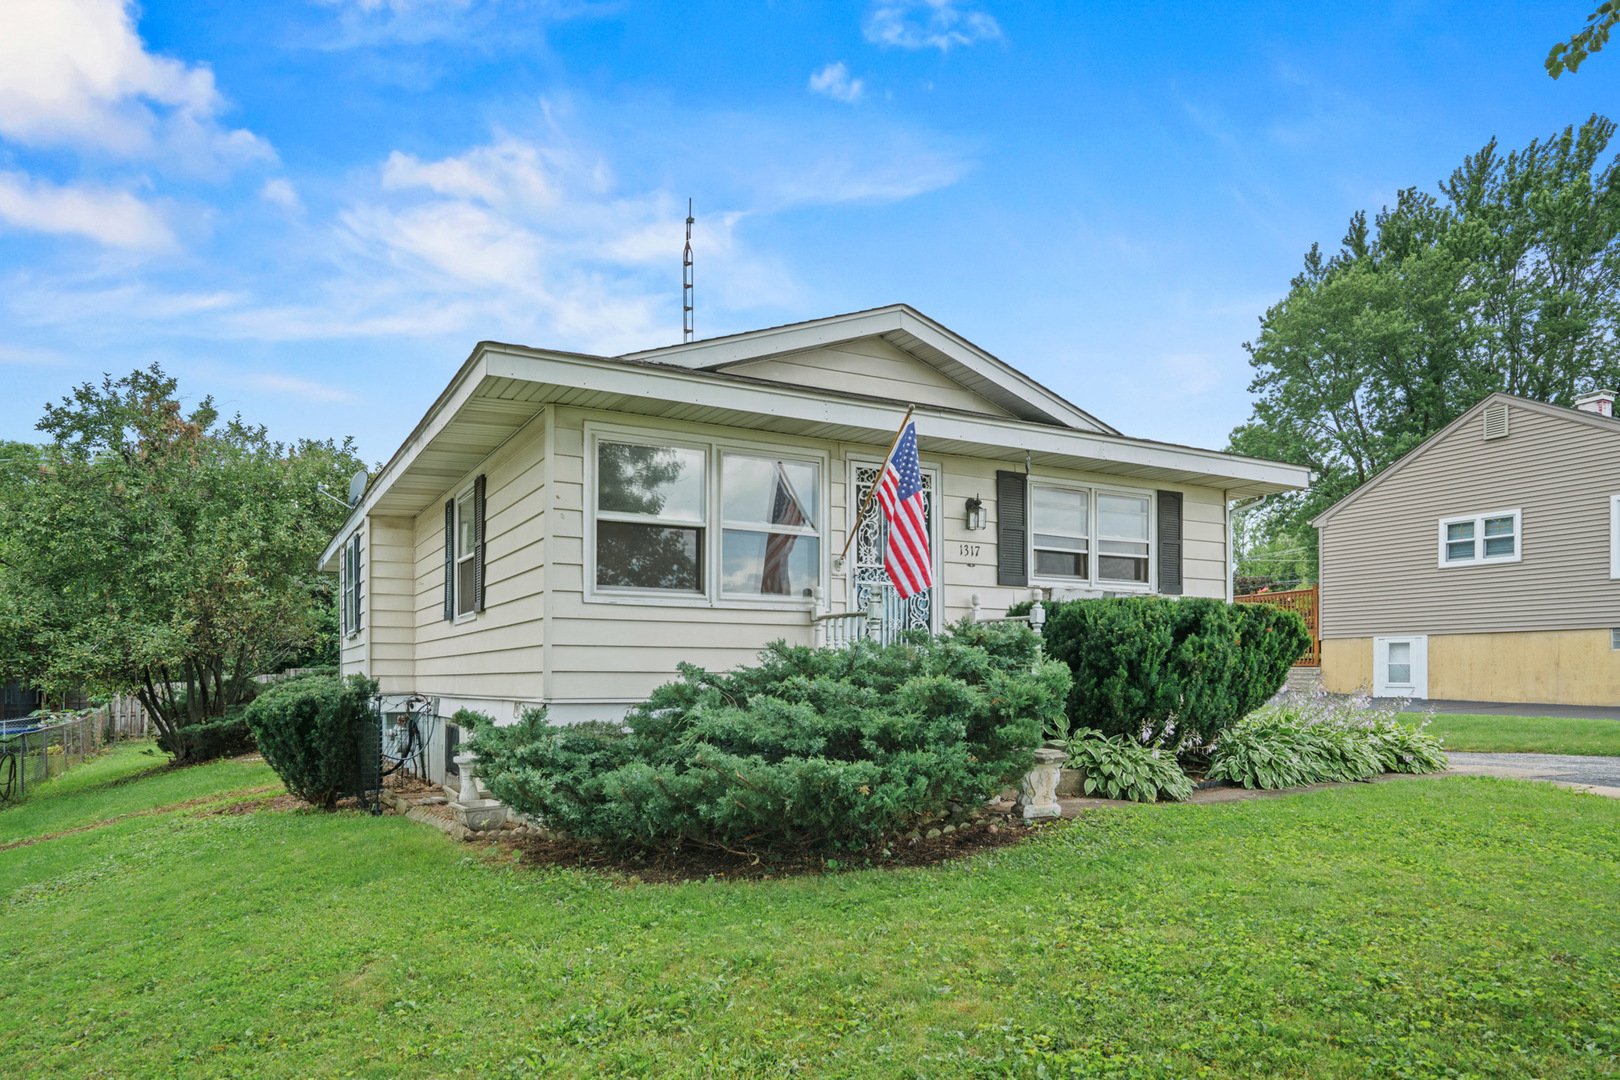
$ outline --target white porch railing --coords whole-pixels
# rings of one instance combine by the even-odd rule
[[[885,644],[897,638],[899,627],[887,618],[882,598],[874,591],[866,611],[812,613],[810,618],[815,648],[841,648],[860,640],[873,640]],[[1025,622],[1038,634],[1042,632],[1046,613],[1040,600],[1036,598],[1029,613],[1019,616],[986,616],[982,610],[981,596],[976,593],[972,595],[972,621],[977,622]],[[817,589],[817,608],[821,607],[821,594]]]

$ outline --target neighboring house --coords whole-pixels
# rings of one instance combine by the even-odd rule
[[[997,612],[1043,588],[1060,597],[1152,592],[1223,597],[1230,587],[1228,507],[1232,500],[1305,487],[1304,468],[1127,437],[909,307],[895,306],[611,358],[483,342],[365,492],[321,558],[321,567],[343,573],[342,669],[378,678],[384,693],[436,697],[440,717],[465,705],[509,723],[525,707],[546,704],[554,722],[617,718],[688,661],[716,670],[752,662],[768,642],[818,643],[829,621],[857,631],[875,593],[884,627],[941,627],[974,611]],[[937,586],[903,602],[885,584],[876,504],[843,559],[846,533],[909,406],[915,406]]]
[[[1620,420],[1613,416],[1614,394],[1605,392],[1584,396],[1573,409],[1495,393],[1313,520],[1320,532],[1322,672],[1326,689],[1346,693],[1364,685],[1377,695],[1462,700],[1613,705],[1620,702],[1620,486]]]

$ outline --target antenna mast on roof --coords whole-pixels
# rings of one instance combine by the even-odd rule
[[[686,240],[683,257],[683,341],[691,341],[694,335],[693,278],[693,260],[691,242],[692,228],[695,219],[692,215],[692,200],[689,198],[689,210],[686,222]]]

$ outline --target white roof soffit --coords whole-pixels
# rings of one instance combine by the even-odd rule
[[[882,447],[889,443],[905,410],[902,404],[877,398],[818,390],[723,373],[549,351],[482,342],[425,417],[381,471],[321,557],[321,566],[328,569],[344,539],[365,516],[412,516],[441,499],[549,404],[618,412]],[[1307,468],[1220,452],[923,405],[915,411],[922,453],[968,456],[1022,467],[1027,456],[1032,465],[1100,472],[1144,483],[1179,483],[1225,489],[1234,498],[1301,489],[1309,485]]]
[[[1083,430],[1119,434],[1117,430],[1069,402],[1016,369],[903,303],[880,308],[629,354],[620,358],[708,370],[738,363],[822,348],[869,337],[881,336],[959,384],[1024,420],[1069,426]]]

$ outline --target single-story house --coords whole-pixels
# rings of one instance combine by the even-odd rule
[[[508,722],[528,707],[547,705],[555,722],[618,718],[688,661],[716,670],[750,662],[773,639],[810,644],[861,631],[872,600],[882,627],[940,627],[979,609],[995,613],[1042,590],[1049,599],[1134,593],[1225,597],[1231,587],[1229,507],[1234,500],[1303,488],[1310,478],[1303,467],[1129,437],[907,305],[892,306],[610,358],[482,341],[366,490],[321,557],[322,568],[342,573],[342,671],[377,678],[384,694],[432,697],[441,718],[467,706]],[[892,592],[882,569],[882,524],[874,506],[844,555],[847,532],[909,407],[914,411],[932,541],[935,588],[903,602]]]
[[[1365,686],[1376,695],[1483,701],[1612,705],[1620,701],[1620,420],[1613,415],[1614,393],[1586,394],[1573,409],[1495,392],[1313,520],[1320,536],[1322,678],[1327,690],[1346,693]]]

